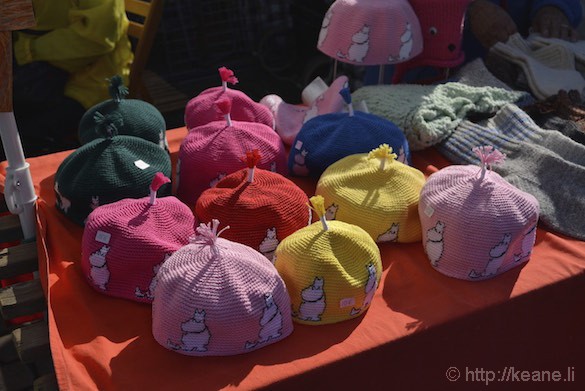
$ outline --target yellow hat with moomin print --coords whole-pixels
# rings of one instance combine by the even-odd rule
[[[275,267],[284,281],[291,299],[293,321],[300,323],[314,325],[334,323],[357,317],[364,313],[371,303],[380,281],[382,272],[382,266],[379,248],[369,235],[360,227],[339,221],[326,221],[323,197],[314,195],[310,200],[320,220],[307,227],[302,228],[284,239],[277,247],[274,260]]]
[[[418,207],[420,192],[425,182],[424,174],[420,171],[396,160],[396,155],[386,143],[367,154],[354,154],[340,160],[328,167],[319,179],[315,193],[324,196],[327,220],[338,220],[357,225],[362,228],[377,242],[415,242],[421,240],[422,234],[418,211]]]

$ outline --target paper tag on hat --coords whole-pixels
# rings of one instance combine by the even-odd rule
[[[340,308],[350,307],[351,306],[353,307],[355,304],[355,298],[351,297],[349,298],[345,298],[340,300],[340,305],[339,303]]]
[[[0,250],[0,267],[5,267],[8,263],[8,248],[3,248],[5,249]]]
[[[150,165],[142,160],[138,160],[134,162],[135,166],[142,170],[146,169],[150,167]]]
[[[431,207],[433,206],[427,205],[425,209],[424,210],[425,215],[430,218],[434,213],[435,209]]]
[[[95,240],[98,242],[105,244],[109,244],[111,238],[111,234],[103,231],[98,230],[96,233]]]
[[[297,142],[295,144],[295,149],[300,150],[301,150],[303,143],[301,140],[297,140]]]

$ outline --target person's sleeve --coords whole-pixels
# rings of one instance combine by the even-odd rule
[[[70,27],[56,29],[39,37],[20,36],[16,42],[14,50],[16,59],[20,65],[34,61],[62,61],[73,60],[79,66],[92,62],[95,58],[112,51],[122,36],[126,34],[123,9],[114,5],[114,0],[104,2],[100,5],[89,9],[73,10],[69,12]]]
[[[554,6],[562,10],[567,17],[570,23],[574,28],[578,27],[581,22],[582,18],[582,9],[580,0],[534,0],[532,4],[530,12],[530,20],[532,20],[537,12],[542,8],[546,6]]]

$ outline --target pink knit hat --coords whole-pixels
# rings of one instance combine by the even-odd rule
[[[230,114],[231,102],[227,97],[216,102],[226,120],[215,121],[191,130],[183,141],[180,148],[177,166],[177,197],[190,206],[194,206],[195,201],[204,190],[214,186],[221,178],[242,168],[241,158],[247,151],[258,149],[262,157],[258,164],[259,168],[271,170],[283,174],[287,173],[287,156],[284,144],[276,132],[266,125],[259,123],[232,121]]]
[[[201,194],[196,204],[196,214],[200,222],[206,223],[215,218],[232,227],[222,235],[227,239],[247,245],[259,251],[271,260],[278,244],[289,235],[311,223],[311,216],[306,193],[294,183],[280,174],[255,168],[256,163],[260,160],[260,154],[256,151],[246,153],[247,169],[240,170],[225,177],[213,188],[208,189]]]
[[[482,161],[481,169],[476,166],[449,166],[431,175],[421,191],[419,210],[423,234],[423,245],[431,264],[435,269],[448,276],[471,281],[489,279],[529,260],[535,240],[539,209],[538,201],[531,195],[521,191],[507,182],[497,173],[487,169],[488,166],[503,160],[503,155],[491,147],[473,148]]]
[[[191,243],[176,251],[165,263],[159,272],[152,310],[153,335],[157,342],[166,348],[189,356],[220,356],[240,354],[255,350],[281,340],[292,333],[291,303],[284,282],[270,261],[250,247],[218,237],[218,219],[206,225],[202,224],[197,228],[197,235]]]
[[[215,103],[218,99],[227,97],[232,100],[233,104],[231,115],[234,120],[248,122],[256,122],[264,124],[274,129],[275,125],[273,116],[269,109],[265,106],[252,100],[251,98],[241,91],[228,88],[227,83],[235,84],[239,82],[235,76],[233,71],[224,67],[220,67],[219,72],[222,82],[222,86],[210,88],[205,90],[188,102],[185,109],[185,123],[188,130],[192,129],[199,126],[205,125],[211,122],[223,119],[222,113],[217,110]]]
[[[396,63],[408,60],[418,55],[422,50],[422,37],[418,18],[407,0],[336,0],[330,7],[324,17],[318,39],[317,48],[327,55],[340,61],[358,65],[375,65]]]
[[[156,283],[156,274],[162,263],[176,250],[187,243],[190,236],[194,234],[195,219],[190,209],[173,196],[155,198],[158,187],[171,181],[161,173],[157,173],[152,181],[150,197],[135,199],[125,199],[98,207],[88,215],[82,238],[82,271],[90,285],[99,292],[108,295],[141,302],[152,302]]]
[[[423,49],[421,54],[413,59],[396,65],[393,83],[400,82],[404,73],[411,69],[421,66],[432,66],[442,68],[452,68],[461,64],[464,60],[464,54],[462,50],[462,45],[464,21],[467,8],[472,0],[409,0],[419,20],[423,38]]]

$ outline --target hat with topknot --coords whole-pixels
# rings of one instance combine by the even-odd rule
[[[279,341],[291,334],[293,330],[290,300],[284,282],[270,261],[257,251],[247,246],[218,237],[227,227],[218,232],[219,220],[213,220],[206,225],[201,223],[191,243],[179,249],[164,263],[159,271],[152,311],[152,329],[155,340],[165,348],[188,356],[222,356],[246,353]]]
[[[107,121],[109,125],[115,127],[119,135],[135,136],[147,140],[156,144],[168,151],[168,145],[166,137],[166,124],[164,118],[158,109],[150,103],[137,99],[125,99],[129,89],[124,85],[121,77],[117,75],[110,79],[109,91],[112,99],[104,101],[92,107],[85,112],[80,121],[78,133],[81,144],[85,144],[97,138],[106,137],[100,130],[102,122]]]
[[[265,106],[252,100],[248,95],[241,91],[228,88],[227,83],[234,84],[239,82],[235,76],[233,71],[225,67],[220,67],[219,72],[222,82],[222,87],[213,87],[205,90],[188,102],[185,109],[185,123],[188,130],[210,123],[214,121],[222,120],[223,116],[221,112],[217,110],[215,102],[222,98],[228,98],[233,102],[231,114],[233,119],[237,121],[252,122],[256,122],[261,123],[273,129],[275,128],[274,118],[271,111]]]
[[[278,244],[289,235],[301,228],[305,227],[311,223],[311,213],[307,205],[308,198],[304,191],[294,183],[280,174],[265,170],[256,168],[256,164],[261,159],[258,150],[247,152],[244,158],[248,168],[237,171],[220,180],[215,187],[205,190],[198,199],[196,205],[196,214],[199,220],[204,223],[216,218],[233,227],[224,233],[225,238],[247,245],[259,251],[271,260]]]
[[[330,220],[339,220],[356,225],[364,229],[377,242],[413,242],[421,240],[421,228],[418,213],[418,205],[420,192],[425,182],[425,175],[420,171],[396,160],[397,156],[386,143],[366,154],[353,154],[338,161],[325,170],[318,182],[315,193],[324,197],[327,212],[326,217]]]
[[[156,274],[163,262],[175,251],[189,242],[189,237],[194,234],[195,220],[191,210],[175,197],[171,196],[156,199],[156,191],[171,180],[159,172],[154,177],[150,186],[150,196],[137,199],[125,199],[98,207],[88,216],[82,237],[82,255],[81,268],[90,285],[99,292],[108,295],[141,302],[152,302],[157,281]]]
[[[473,165],[453,165],[442,169],[429,177],[421,192],[419,206],[419,214],[422,226],[423,246],[432,266],[438,271],[448,276],[471,281],[484,280],[500,274],[529,260],[536,237],[536,229],[539,213],[539,203],[533,196],[518,189],[510,184],[499,175],[488,168],[504,159],[504,155],[490,146],[474,147],[474,152],[481,158],[481,168]]]
[[[326,221],[323,197],[314,195],[310,200],[320,220],[307,227],[301,229],[284,239],[277,248],[275,256],[275,266],[285,282],[291,299],[294,321],[305,324],[316,325],[339,322],[360,316],[368,309],[378,288],[382,273],[381,258],[379,248],[367,232],[358,226],[339,221]]]

